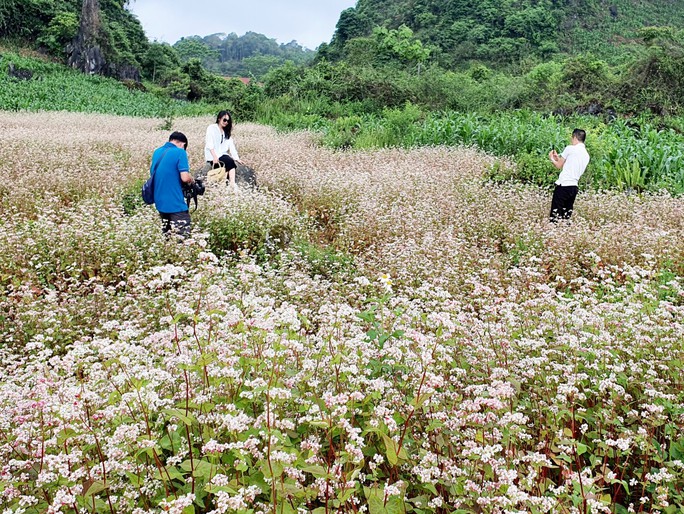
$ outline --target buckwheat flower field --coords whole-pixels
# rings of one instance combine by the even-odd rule
[[[495,159],[463,147],[336,153],[320,147],[314,133],[280,134],[266,127],[237,123],[235,134],[241,157],[258,172],[259,191],[231,194],[220,188],[209,189],[192,215],[195,232],[185,244],[163,239],[155,208],[139,204],[138,184],[148,175],[150,153],[169,137],[156,120],[59,113],[0,113],[3,136],[0,164],[0,513],[371,513],[573,513],[682,512],[684,502],[684,199],[582,191],[571,224],[548,224],[549,193],[536,188],[488,183],[482,177]],[[212,119],[176,119],[173,128],[187,133],[192,170],[201,167],[204,130]]]

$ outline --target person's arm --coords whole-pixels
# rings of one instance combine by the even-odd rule
[[[553,150],[549,152],[549,158],[552,164],[558,169],[562,169],[565,162],[566,161],[564,157],[558,155],[556,151],[557,150]]]
[[[210,125],[207,129],[206,133],[205,142],[205,147],[210,153],[212,157],[213,164],[217,164],[219,161],[219,157],[216,152],[214,147],[214,143],[213,130],[214,125]]]
[[[191,184],[195,181],[189,171],[189,163],[187,157],[187,153],[185,150],[181,150],[179,157],[178,163],[178,167],[180,178],[183,183],[187,183]]]
[[[233,159],[235,162],[242,163],[238,153],[232,137],[228,139],[228,150],[229,154]]]

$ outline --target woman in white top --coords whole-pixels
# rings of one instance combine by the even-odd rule
[[[228,110],[223,110],[218,113],[215,123],[207,127],[205,141],[205,160],[215,167],[219,166],[219,163],[223,163],[228,173],[228,179],[231,188],[236,189],[235,176],[236,163],[241,163],[235,144],[231,136],[232,128],[232,116]]]

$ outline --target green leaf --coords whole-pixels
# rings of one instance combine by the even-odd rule
[[[389,498],[385,505],[384,509],[387,514],[403,514],[405,511],[403,499],[397,496]]]
[[[388,436],[384,434],[382,436],[385,444],[386,454],[388,461],[392,466],[396,466],[398,462],[397,447],[397,443]]]
[[[126,472],[126,475],[128,479],[131,483],[133,485],[136,487],[140,487],[143,483],[145,481],[141,477],[130,472]]]
[[[317,478],[323,478],[328,475],[327,470],[323,467],[319,465],[314,465],[310,466],[301,469],[301,471],[311,474]]]
[[[589,448],[585,445],[581,443],[578,443],[577,446],[577,454],[580,455],[584,454],[587,450]]]
[[[337,498],[340,502],[340,504],[344,504],[345,503],[353,496],[355,492],[354,488],[351,488],[347,489],[343,490],[345,491],[339,493]]]
[[[155,479],[165,481],[174,480],[180,480],[185,482],[185,478],[183,473],[176,468],[172,466],[168,466],[160,471],[158,468],[155,472]]]
[[[296,514],[298,510],[294,509],[290,503],[285,501],[286,502],[280,502],[278,505],[276,512],[279,514]]]
[[[72,429],[68,428],[61,430],[57,435],[57,441],[59,446],[63,446],[65,442],[69,439],[78,435],[78,433]]]
[[[261,465],[261,470],[263,474],[267,478],[277,478],[283,475],[284,470],[283,463],[272,461],[269,467],[269,461],[263,461]]]
[[[159,442],[159,444],[162,449],[171,450],[172,446],[172,444],[169,435],[164,435]]]
[[[364,493],[367,499],[368,503],[369,510],[369,514],[388,514],[385,508],[383,500],[384,494],[380,489],[376,487],[372,488],[364,487]]]
[[[228,485],[222,486],[218,486],[211,484],[205,485],[204,490],[208,493],[212,494],[216,494],[221,491],[226,492],[232,495],[237,494],[238,487],[235,480]]]
[[[197,365],[203,367],[208,365],[211,364],[217,360],[217,356],[215,354],[211,353],[204,353],[199,357],[197,361]]]
[[[428,483],[423,483],[422,486],[424,489],[430,492],[434,495],[437,496],[438,494],[436,487],[432,484]]]
[[[179,409],[172,408],[170,409],[162,409],[162,413],[168,416],[177,418],[187,426],[192,426],[195,421],[194,417],[187,415]]]
[[[88,498],[103,491],[110,486],[102,481],[94,481],[91,485],[86,492],[84,496]]]
[[[419,398],[412,398],[410,401],[410,405],[414,406],[415,408],[419,408],[423,406],[426,401],[433,395],[432,393],[422,394]]]
[[[194,461],[195,468],[193,474],[195,477],[202,478],[209,480],[211,477],[212,473],[215,469],[212,464],[205,460]]]

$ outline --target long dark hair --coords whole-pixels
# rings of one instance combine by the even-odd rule
[[[226,140],[231,137],[232,128],[233,124],[233,118],[231,113],[227,110],[223,110],[218,113],[216,120],[217,125],[221,128],[222,126],[220,121],[223,117],[227,115],[229,119],[228,123],[223,129]]]

